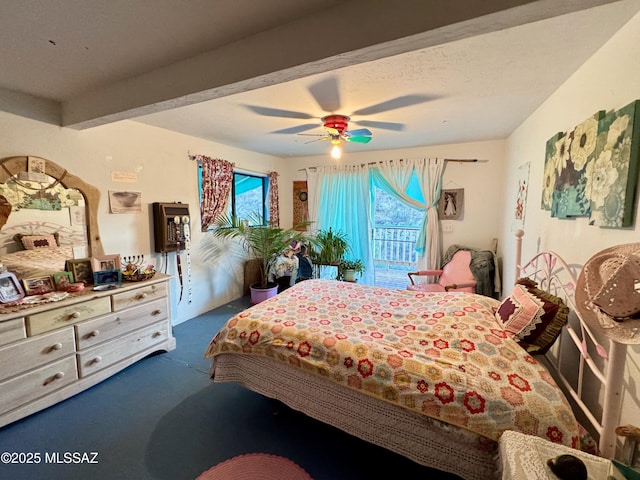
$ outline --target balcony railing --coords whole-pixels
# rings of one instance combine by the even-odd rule
[[[409,283],[407,272],[416,270],[417,255],[415,251],[415,245],[419,230],[411,227],[374,227],[373,232],[373,242],[372,246],[374,265],[375,285],[393,288],[405,288]]]

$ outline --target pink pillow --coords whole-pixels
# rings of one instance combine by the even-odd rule
[[[537,288],[537,284],[529,279],[519,279],[508,297],[501,302],[496,313],[496,318],[503,326],[504,330],[531,354],[544,354],[556,340],[567,321],[569,309],[560,298]]]
[[[53,234],[47,234],[45,235],[23,235],[21,239],[23,245],[26,250],[30,250],[40,248],[56,248],[57,244],[56,240]]]

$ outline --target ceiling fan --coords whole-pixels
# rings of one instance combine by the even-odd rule
[[[371,141],[372,135],[371,130],[364,128],[353,130],[348,130],[348,124],[350,117],[345,115],[337,114],[333,114],[322,117],[323,126],[326,132],[325,134],[313,134],[297,133],[301,135],[318,136],[319,138],[305,143],[321,140],[329,140],[333,146],[331,152],[332,158],[339,159],[341,155],[341,151],[340,147],[343,141],[362,143],[367,143]]]
[[[341,109],[337,77],[331,76],[309,86],[308,91],[322,110],[329,114],[320,118],[322,123],[308,123],[270,132],[276,134],[294,134],[320,137],[307,143],[319,140],[330,140],[333,146],[332,154],[337,153],[342,142],[369,143],[372,139],[372,132],[367,128],[349,129],[350,122],[359,126],[399,132],[404,130],[405,125],[401,123],[370,120],[352,120],[353,117],[368,116],[430,101],[436,98],[435,96],[412,94],[400,96],[383,102],[353,111],[350,115],[335,113]],[[303,112],[285,110],[252,105],[245,105],[248,109],[260,115],[273,117],[299,119],[319,119],[316,116]],[[302,133],[322,126],[326,132],[320,134]]]

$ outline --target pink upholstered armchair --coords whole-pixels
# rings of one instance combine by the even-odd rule
[[[441,292],[458,291],[472,293],[476,292],[476,282],[470,269],[471,254],[469,251],[459,250],[453,256],[449,262],[443,266],[442,270],[423,270],[415,272],[409,272],[408,275],[411,283],[406,289],[414,291]],[[437,277],[437,283],[415,283],[413,276],[433,276]]]

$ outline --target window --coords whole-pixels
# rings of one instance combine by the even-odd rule
[[[268,202],[267,198],[268,186],[268,178],[260,176],[237,172],[234,172],[234,178],[231,196],[231,213],[241,219],[245,219],[259,215],[264,219],[268,221]]]
[[[267,220],[269,219],[269,214],[268,207],[269,203],[267,198],[269,182],[268,177],[239,172],[234,172],[234,176],[231,194],[231,198],[229,202],[228,213],[244,219],[257,215]],[[202,203],[202,168],[198,168],[199,203]]]

